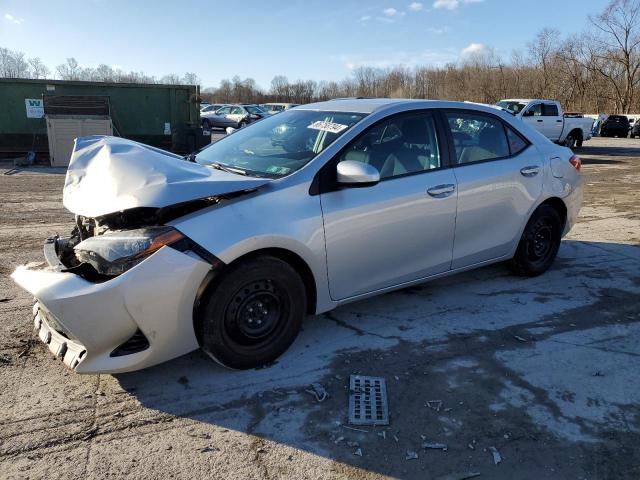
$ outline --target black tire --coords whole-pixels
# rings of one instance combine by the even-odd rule
[[[231,266],[216,282],[213,288],[206,292],[201,302],[200,316],[201,322],[200,327],[202,350],[223,366],[238,369],[246,369],[264,366],[272,362],[288,349],[298,335],[306,310],[306,296],[304,284],[300,276],[288,263],[271,256],[260,256]]]
[[[574,137],[573,133],[569,133],[566,137],[564,142],[564,146],[569,148],[572,149],[575,147],[576,141],[575,137]]]
[[[518,275],[533,277],[544,273],[552,264],[560,247],[562,231],[562,221],[556,209],[548,205],[542,205],[534,211],[525,228],[515,254],[510,263],[511,269]]]
[[[243,128],[247,126],[247,122],[244,120],[239,123],[239,128]]]
[[[208,119],[204,119],[202,122],[202,128],[205,130],[209,130],[211,129],[210,125],[210,121]]]

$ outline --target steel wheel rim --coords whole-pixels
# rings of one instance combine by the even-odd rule
[[[535,262],[544,262],[549,256],[553,250],[554,230],[550,220],[546,218],[542,218],[535,223],[528,237],[527,246],[527,255],[529,259]]]
[[[282,327],[284,314],[286,310],[282,296],[273,282],[269,280],[259,280],[248,283],[237,291],[234,295],[226,310],[224,322],[224,333],[227,338],[236,344],[249,347],[268,343]]]

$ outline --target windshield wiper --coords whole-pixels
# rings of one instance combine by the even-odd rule
[[[236,174],[247,176],[247,171],[238,168],[232,167],[218,163],[213,163],[209,164],[210,167],[223,171]]]

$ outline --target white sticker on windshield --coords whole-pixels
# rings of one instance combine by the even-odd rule
[[[307,128],[324,131],[332,133],[338,133],[348,128],[347,125],[335,123],[327,121],[316,121],[308,126]]]

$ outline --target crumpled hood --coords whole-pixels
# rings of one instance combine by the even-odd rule
[[[250,178],[221,171],[184,160],[178,155],[123,138],[103,136],[87,136],[76,140],[66,176],[62,203],[72,213],[89,217],[96,217],[137,207],[150,207],[159,208],[191,200],[256,188],[269,182],[270,179]]]

